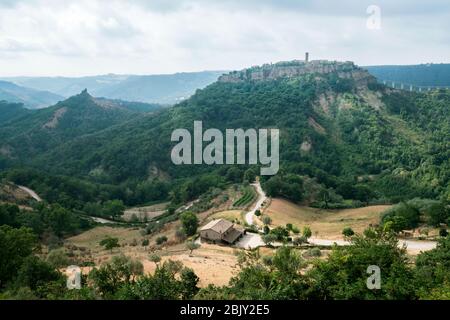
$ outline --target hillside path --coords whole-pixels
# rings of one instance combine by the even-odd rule
[[[30,196],[36,200],[36,201],[41,202],[42,200],[35,191],[32,190],[24,186],[18,186],[18,188],[24,191],[30,195]]]

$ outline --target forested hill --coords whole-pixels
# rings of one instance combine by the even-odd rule
[[[31,111],[25,109],[24,105],[20,103],[10,103],[6,101],[0,101],[0,125],[3,125],[2,126],[6,123],[10,121],[12,121],[22,116],[29,114]]]
[[[199,182],[181,186],[185,201],[192,198],[205,188],[224,180],[241,181],[249,171],[260,172],[245,166],[174,166],[170,159],[172,130],[179,128],[192,129],[194,120],[202,120],[204,128],[279,128],[281,133],[281,168],[278,175],[262,182],[272,195],[284,196],[295,201],[322,196],[326,199],[357,199],[364,202],[376,199],[380,201],[397,201],[405,198],[420,197],[437,198],[449,195],[450,147],[448,139],[450,128],[450,95],[448,91],[434,91],[424,94],[399,91],[382,86],[366,71],[350,63],[316,62],[306,67],[302,62],[294,62],[263,66],[232,73],[197,93],[189,99],[171,108],[112,127],[97,133],[81,136],[27,160],[30,165],[52,172],[116,184],[131,181],[150,181],[156,177],[164,181],[183,178],[191,182],[200,175],[208,173],[218,176],[202,186]],[[20,140],[16,140],[18,149]]]
[[[5,103],[0,103],[0,109],[2,113],[0,120],[4,122],[0,128],[0,145],[1,155],[8,157],[19,162],[26,161],[42,153],[49,151],[58,146],[80,136],[94,133],[104,129],[133,119],[144,113],[158,109],[161,106],[93,98],[85,89],[81,94],[74,96],[51,107],[37,110],[24,110],[21,105]]]
[[[450,64],[422,64],[418,65],[399,65],[373,66],[363,67],[366,69],[379,80],[393,81],[408,84],[420,86],[437,86],[450,87]]]

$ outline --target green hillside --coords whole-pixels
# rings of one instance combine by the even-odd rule
[[[124,123],[90,135],[83,135],[66,143],[62,138],[51,149],[35,158],[24,159],[26,163],[53,173],[81,177],[109,183],[120,183],[158,178],[191,180],[200,175],[213,173],[230,181],[242,181],[248,166],[176,166],[171,163],[170,152],[173,145],[170,141],[171,132],[178,128],[192,129],[194,120],[202,120],[204,128],[279,128],[281,133],[280,151],[281,169],[277,176],[264,180],[264,186],[273,196],[283,196],[296,201],[306,198],[308,191],[304,183],[311,177],[324,189],[315,197],[317,201],[340,202],[344,199],[352,199],[364,202],[377,200],[389,202],[414,197],[437,198],[447,196],[450,170],[449,158],[449,91],[438,91],[422,94],[397,91],[381,86],[365,71],[349,63],[338,64],[328,63],[308,66],[306,72],[299,62],[248,69],[225,77],[174,107]],[[183,199],[190,199],[200,192],[185,186]],[[71,129],[88,133],[88,129],[80,130],[86,123]],[[16,139],[15,149],[24,141]],[[70,123],[64,123],[64,127],[71,127]],[[44,144],[43,139],[35,137]]]
[[[0,147],[8,157],[23,162],[27,162],[35,156],[44,152],[50,151],[56,147],[77,137],[94,133],[137,117],[145,111],[154,110],[160,106],[92,98],[85,90],[81,94],[77,95],[48,108],[33,111],[24,116],[4,124],[0,129]]]
[[[10,121],[16,120],[16,119],[28,114],[32,112],[24,108],[23,104],[19,103],[10,103],[6,101],[0,101],[0,123],[2,126],[6,123]]]

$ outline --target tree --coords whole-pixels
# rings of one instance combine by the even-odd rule
[[[190,249],[190,255],[192,255],[193,251],[201,247],[200,246],[199,244],[194,242],[195,241],[189,241],[186,243],[186,247],[189,251]]]
[[[89,274],[89,278],[92,280],[94,288],[104,297],[108,299],[112,298],[117,291],[124,286],[129,285],[134,283],[137,276],[141,276],[143,273],[143,266],[141,262],[137,260],[135,260],[123,255],[121,255],[112,257],[111,261],[104,264],[99,268],[93,269]]]
[[[257,174],[256,173],[255,169],[251,168],[247,170],[246,170],[244,174],[244,180],[250,183],[254,182],[256,179]]]
[[[407,229],[412,229],[417,227],[420,221],[420,214],[419,210],[415,207],[407,203],[403,202],[399,204],[386,211],[382,219],[383,225],[390,221],[391,222],[390,227],[393,231],[398,232]]]
[[[310,228],[311,227],[305,226],[303,229],[303,233],[302,233],[304,238],[308,239],[312,236],[312,232]]]
[[[277,240],[277,236],[275,234],[269,233],[270,234],[263,235],[262,238],[263,242],[267,245],[271,245],[273,243]]]
[[[186,212],[181,215],[180,219],[182,224],[183,229],[185,232],[187,236],[192,236],[196,234],[199,222],[197,217],[194,213],[190,212]]]
[[[417,279],[417,285],[419,288],[419,294],[425,298],[428,296],[431,290],[441,288],[448,287],[450,283],[450,237],[439,238],[436,248],[419,254],[416,259],[415,279]]]
[[[257,217],[261,216],[261,212],[259,209],[255,211],[255,216],[257,216]]]
[[[447,209],[443,203],[435,203],[430,206],[427,211],[428,219],[428,224],[432,226],[438,226],[442,223],[445,223],[448,217],[449,218],[450,216],[449,209]]]
[[[318,195],[319,199],[324,203],[324,208],[328,208],[329,207],[328,205],[331,199],[331,197],[329,191],[327,189],[323,188],[324,189],[321,189]]]
[[[344,236],[345,237],[350,237],[354,235],[355,233],[351,227],[345,227],[342,232],[342,233]]]
[[[16,283],[17,287],[28,287],[34,291],[38,289],[38,287],[43,286],[48,282],[57,281],[58,279],[62,279],[62,275],[58,272],[48,263],[35,256],[30,255],[25,259],[20,268],[18,272]]]
[[[159,255],[155,254],[151,254],[149,257],[149,261],[154,262],[157,266],[158,264],[161,260],[161,257]]]
[[[112,219],[116,219],[120,217],[124,214],[125,209],[126,209],[122,201],[123,200],[110,200],[104,203],[104,211],[106,216],[110,216]]]
[[[19,230],[5,225],[0,227],[0,288],[13,279],[16,275],[25,258],[31,255],[37,244],[37,238],[33,233],[31,229],[22,227]]]
[[[270,234],[273,234],[279,242],[280,241],[284,241],[288,239],[286,239],[289,235],[289,231],[286,229],[280,226],[278,226],[270,231]]]
[[[188,268],[183,268],[181,272],[180,279],[181,298],[185,300],[187,300],[191,299],[198,293],[199,289],[197,285],[198,285],[199,279],[192,269]]]
[[[409,266],[405,248],[398,247],[398,241],[394,233],[385,231],[380,228],[375,229],[371,228],[366,230],[363,234],[352,237],[350,246],[334,247],[326,260],[317,261],[315,266],[308,274],[312,282],[309,294],[311,299],[402,299],[414,299],[416,295],[412,271]],[[368,290],[366,285],[368,276],[367,269],[371,265],[377,265],[382,271],[382,285],[380,290]]]
[[[439,230],[439,235],[442,237],[447,237],[449,233],[448,233],[447,229],[443,228]]]
[[[142,245],[145,249],[145,247],[149,246],[150,242],[149,239],[145,239],[142,241]]]
[[[112,254],[112,250],[115,248],[120,247],[119,240],[118,238],[108,237],[102,240],[101,240],[99,244],[102,246],[104,246],[106,250],[110,250]]]

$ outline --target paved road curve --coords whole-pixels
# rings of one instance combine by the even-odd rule
[[[260,209],[262,205],[267,198],[266,194],[265,193],[262,189],[259,181],[251,185],[256,189],[258,195],[258,199],[255,204],[252,210],[248,212],[245,216],[245,219],[248,225],[250,225],[250,226],[254,224],[253,220],[256,210]]]

